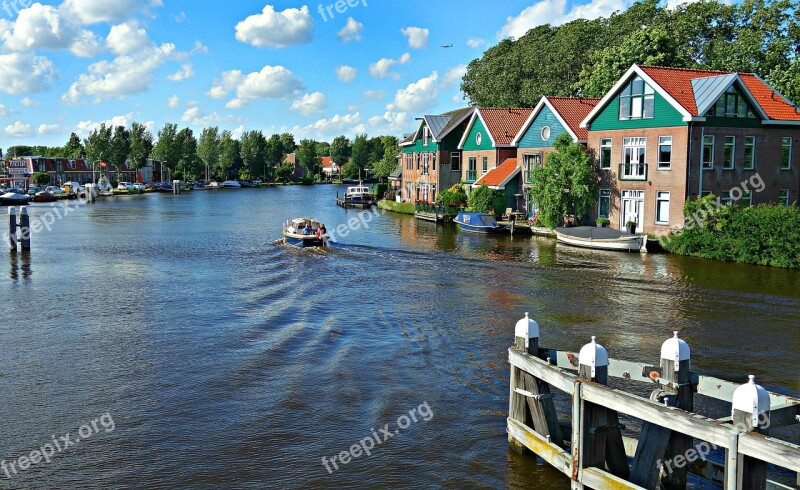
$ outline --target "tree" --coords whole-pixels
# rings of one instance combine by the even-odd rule
[[[555,151],[548,155],[545,165],[535,168],[532,173],[533,186],[530,193],[539,210],[539,215],[544,225],[553,228],[563,225],[565,216],[570,215],[574,216],[577,223],[581,222],[582,218],[596,203],[598,192],[598,180],[592,160],[583,150],[581,146],[573,141],[570,136],[565,133],[558,136],[554,142]]]
[[[176,169],[181,159],[181,155],[182,149],[178,137],[178,132],[177,125],[172,123],[165,123],[164,127],[158,132],[158,140],[154,147],[153,154],[155,159],[160,161],[162,166],[172,171]]]
[[[319,174],[318,170],[320,165],[320,159],[317,153],[317,143],[313,140],[306,139],[301,140],[300,145],[297,151],[298,160],[306,168],[306,176]]]
[[[47,185],[50,181],[50,177],[49,173],[45,172],[38,172],[33,174],[33,181],[35,185],[42,187]]]
[[[208,175],[209,169],[214,170],[218,165],[220,146],[220,139],[218,127],[209,127],[202,130],[197,149],[197,153],[199,158],[206,168],[206,174],[205,178],[208,179]]]
[[[111,141],[109,163],[117,169],[117,181],[122,180],[122,169],[126,162],[131,149],[130,135],[127,129],[123,126],[118,126],[114,128],[114,132]]]
[[[282,140],[281,135],[273,134],[267,142],[265,150],[265,158],[268,169],[265,172],[267,178],[271,182],[275,177],[274,172],[281,164],[286,154],[284,146],[286,142]]]
[[[350,141],[347,137],[342,135],[335,138],[331,145],[330,152],[330,156],[333,162],[335,162],[341,166],[348,160],[351,154],[351,145]]]
[[[278,168],[276,172],[276,176],[279,182],[286,183],[290,180],[293,174],[295,169],[294,165],[289,163],[284,163]]]
[[[240,166],[240,153],[239,142],[233,138],[231,131],[225,130],[220,134],[220,150],[218,164],[218,168],[223,177],[227,179],[237,171]]]
[[[109,161],[111,158],[111,151],[112,129],[103,123],[98,128],[92,131],[84,141],[84,146],[86,154],[86,158],[93,167],[101,161]]]
[[[396,137],[390,136],[384,136],[380,138],[383,153],[382,157],[373,167],[374,176],[382,180],[390,175],[399,168],[399,163],[397,157],[400,153],[399,141]]]
[[[70,136],[68,142],[64,148],[63,153],[65,158],[78,159],[85,158],[85,150],[80,138],[77,134],[73,132]]]
[[[130,134],[130,151],[128,157],[129,163],[132,168],[139,169],[145,167],[153,150],[153,135],[145,125],[134,121],[131,125]]]
[[[505,191],[501,191],[489,188],[484,184],[473,190],[468,199],[468,210],[472,212],[485,213],[490,213],[496,216],[501,216],[505,206]]]
[[[266,139],[261,131],[247,131],[242,134],[240,143],[241,145],[241,156],[248,179],[254,177],[259,171],[263,171],[262,176],[266,179],[267,143]]]
[[[290,133],[284,133],[280,135],[280,139],[282,148],[283,155],[287,155],[295,152],[297,148],[295,141],[294,135]]]
[[[352,146],[352,154],[349,167],[350,167],[349,174],[355,169],[356,173],[361,173],[369,165],[370,151],[369,142],[366,134],[361,134],[356,137]]]
[[[322,141],[323,142],[316,142],[316,152],[319,157],[330,157],[330,151],[331,147],[330,143]]]
[[[200,161],[197,154],[197,141],[194,136],[193,131],[189,128],[184,128],[177,134],[177,145],[179,148],[179,155],[178,166],[181,171],[181,178],[187,180],[191,177],[196,176],[199,172]]]

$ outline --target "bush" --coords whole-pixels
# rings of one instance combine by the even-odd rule
[[[449,189],[439,194],[439,201],[441,201],[443,205],[451,207],[457,207],[467,202],[467,197],[466,192],[462,183],[457,183]]]
[[[484,185],[472,190],[468,203],[468,211],[482,213],[489,213],[498,216],[502,216],[505,208],[505,192],[491,189]]]
[[[50,180],[50,175],[45,172],[38,172],[33,174],[33,182],[38,186],[45,186],[49,184]]]
[[[686,226],[669,237],[661,239],[662,245],[671,253],[694,256],[703,258],[771,266],[785,268],[800,268],[800,211],[796,203],[790,207],[774,204],[764,204],[753,207],[733,206],[720,206],[714,196],[707,196],[701,199],[687,202],[685,208]]]
[[[377,184],[376,183],[374,195],[378,198],[383,198],[388,191],[389,189],[389,184],[381,183]]]
[[[306,175],[301,179],[300,183],[303,185],[311,185],[315,184],[317,180],[315,175]]]

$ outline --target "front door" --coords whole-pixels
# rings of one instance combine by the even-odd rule
[[[627,221],[635,221],[637,224],[636,232],[640,234],[643,230],[644,206],[644,191],[622,191],[621,208],[621,218],[620,229],[625,230]]]

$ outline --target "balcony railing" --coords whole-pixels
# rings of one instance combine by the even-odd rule
[[[467,173],[467,181],[471,182],[475,182],[477,179],[477,170],[468,170]]]
[[[621,163],[619,166],[619,172],[618,176],[619,180],[638,181],[643,181],[647,180],[648,166],[646,163]]]

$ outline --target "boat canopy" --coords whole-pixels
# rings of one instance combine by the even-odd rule
[[[366,194],[370,193],[370,191],[368,187],[364,186],[359,186],[357,187],[348,187],[346,193],[349,194]]]
[[[462,214],[463,223],[468,225],[475,226],[495,227],[499,226],[494,216],[486,214],[480,213],[468,213],[466,212]]]

